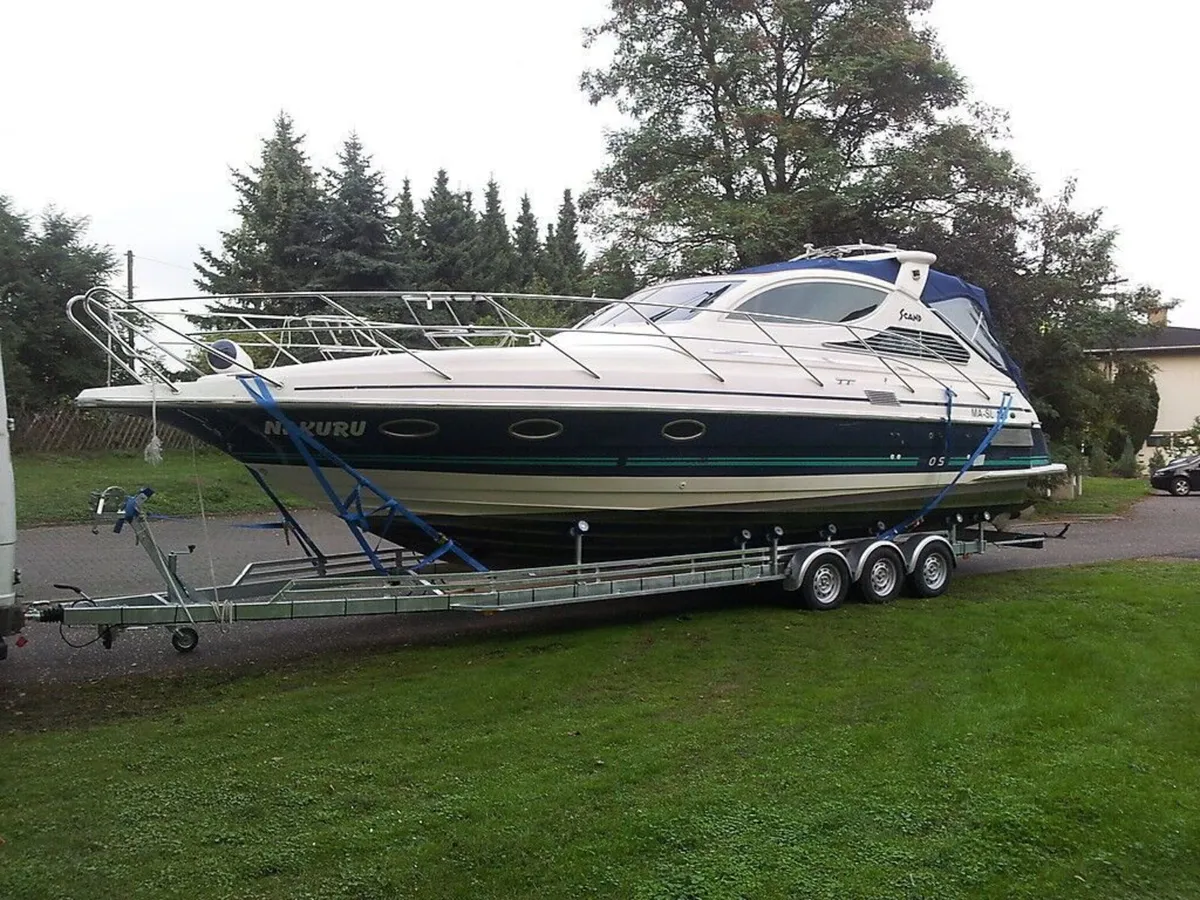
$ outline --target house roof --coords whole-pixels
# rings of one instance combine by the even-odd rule
[[[1176,350],[1192,350],[1200,352],[1200,329],[1170,326],[1166,326],[1133,336],[1115,347],[1097,348],[1091,352],[1160,352]]]

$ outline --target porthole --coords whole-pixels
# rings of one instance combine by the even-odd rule
[[[517,438],[527,440],[546,440],[559,436],[564,431],[564,426],[560,423],[551,419],[534,418],[519,421],[510,425],[508,430],[510,435]]]
[[[387,436],[404,439],[416,439],[432,437],[440,431],[439,423],[423,419],[410,418],[389,421],[379,426],[380,432]]]
[[[681,419],[670,422],[663,426],[661,433],[664,438],[672,441],[681,442],[694,440],[700,438],[706,433],[707,427],[704,423],[693,419]]]

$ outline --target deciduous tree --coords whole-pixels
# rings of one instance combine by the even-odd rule
[[[931,4],[927,0],[623,0],[612,4],[610,18],[589,35],[616,42],[610,66],[586,74],[582,83],[593,102],[612,100],[633,122],[609,137],[610,162],[599,172],[584,204],[602,236],[625,245],[649,271],[694,273],[788,258],[809,242],[817,245],[889,238],[896,222],[952,214],[960,204],[976,199],[978,168],[1005,167],[1007,160],[988,146],[986,128],[964,105],[965,86],[932,35],[915,17]]]
[[[103,353],[64,316],[64,303],[70,298],[107,281],[117,266],[112,249],[87,241],[87,219],[48,209],[37,221],[17,211],[9,198],[0,195],[0,338],[10,410],[36,409],[106,382],[108,365]]]

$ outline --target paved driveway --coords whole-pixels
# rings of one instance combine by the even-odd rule
[[[163,629],[121,633],[113,649],[105,652],[98,644],[76,651],[60,641],[57,626],[32,623],[26,630],[30,643],[18,649],[10,638],[9,659],[0,664],[0,683],[83,681],[111,676],[262,664],[302,657],[327,650],[393,646],[440,641],[464,634],[557,629],[713,607],[745,596],[744,590],[613,601],[484,617],[467,613],[424,614],[241,624],[222,634],[213,626],[202,627],[200,646],[188,656],[175,653]],[[1045,550],[1001,549],[963,561],[960,575],[1156,556],[1200,559],[1200,496],[1181,498],[1155,495],[1140,503],[1124,519],[1074,524],[1066,540],[1048,542]],[[128,532],[117,535],[106,529],[94,536],[87,525],[39,528],[20,532],[18,550],[27,600],[67,596],[51,587],[54,582],[74,583],[97,597],[136,592],[159,586],[149,561]],[[181,563],[181,572],[195,584],[226,583],[249,561],[298,555],[298,548],[285,546],[279,533],[239,527],[262,519],[210,520],[207,532],[199,521],[163,521],[154,527],[161,544],[170,550],[197,543],[197,551]],[[343,525],[331,516],[307,512],[299,518],[329,553],[354,547]],[[1055,531],[1055,527],[1043,525],[1038,530]]]

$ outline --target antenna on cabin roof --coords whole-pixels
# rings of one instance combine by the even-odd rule
[[[893,255],[900,251],[896,244],[867,244],[863,243],[831,246],[816,248],[810,243],[806,243],[804,253],[791,259],[790,261],[820,258],[839,259],[845,259],[863,256],[884,255]]]

